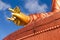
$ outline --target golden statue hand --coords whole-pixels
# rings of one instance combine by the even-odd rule
[[[16,21],[20,21],[20,25],[24,25],[28,23],[30,20],[29,16],[27,16],[24,14],[20,12],[20,14],[16,13],[11,14],[15,17],[16,17],[16,19],[14,18]]]
[[[17,25],[24,25],[28,23],[30,19],[30,17],[26,15],[21,12],[20,11],[18,7],[17,7],[13,9],[10,8],[9,10],[12,12],[12,17],[7,19],[12,21]]]

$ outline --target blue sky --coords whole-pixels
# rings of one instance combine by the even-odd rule
[[[7,20],[7,17],[11,17],[11,12],[7,10],[9,9],[7,8],[11,8],[9,7],[13,8],[17,6],[20,7],[21,12],[26,13],[24,14],[28,15],[32,13],[36,13],[41,12],[39,13],[44,12],[50,12],[51,10],[51,8],[52,0],[0,0],[0,40],[1,40],[8,35],[13,32],[19,29],[23,28],[23,26],[17,26],[12,22]]]

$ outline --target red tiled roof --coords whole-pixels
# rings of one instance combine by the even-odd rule
[[[60,13],[57,13],[53,15],[42,20],[39,19],[28,24],[23,28],[18,30],[15,32],[9,35],[2,40],[60,40],[59,36],[60,38],[60,33],[59,35],[60,31],[59,32],[60,28]]]

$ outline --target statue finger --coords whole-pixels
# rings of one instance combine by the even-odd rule
[[[14,18],[6,18],[9,20],[14,21]]]
[[[17,19],[13,21],[16,25],[20,26],[21,23],[19,19]]]

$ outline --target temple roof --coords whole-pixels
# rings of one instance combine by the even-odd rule
[[[41,20],[39,19],[30,23],[29,22],[26,26],[25,24],[25,27],[14,32],[9,35],[2,40],[21,40],[31,37],[35,35],[44,33],[50,31],[54,30],[60,28],[60,13],[58,12],[59,13],[55,13],[54,15],[47,17],[46,18]],[[54,32],[55,31],[53,31],[53,32]]]

